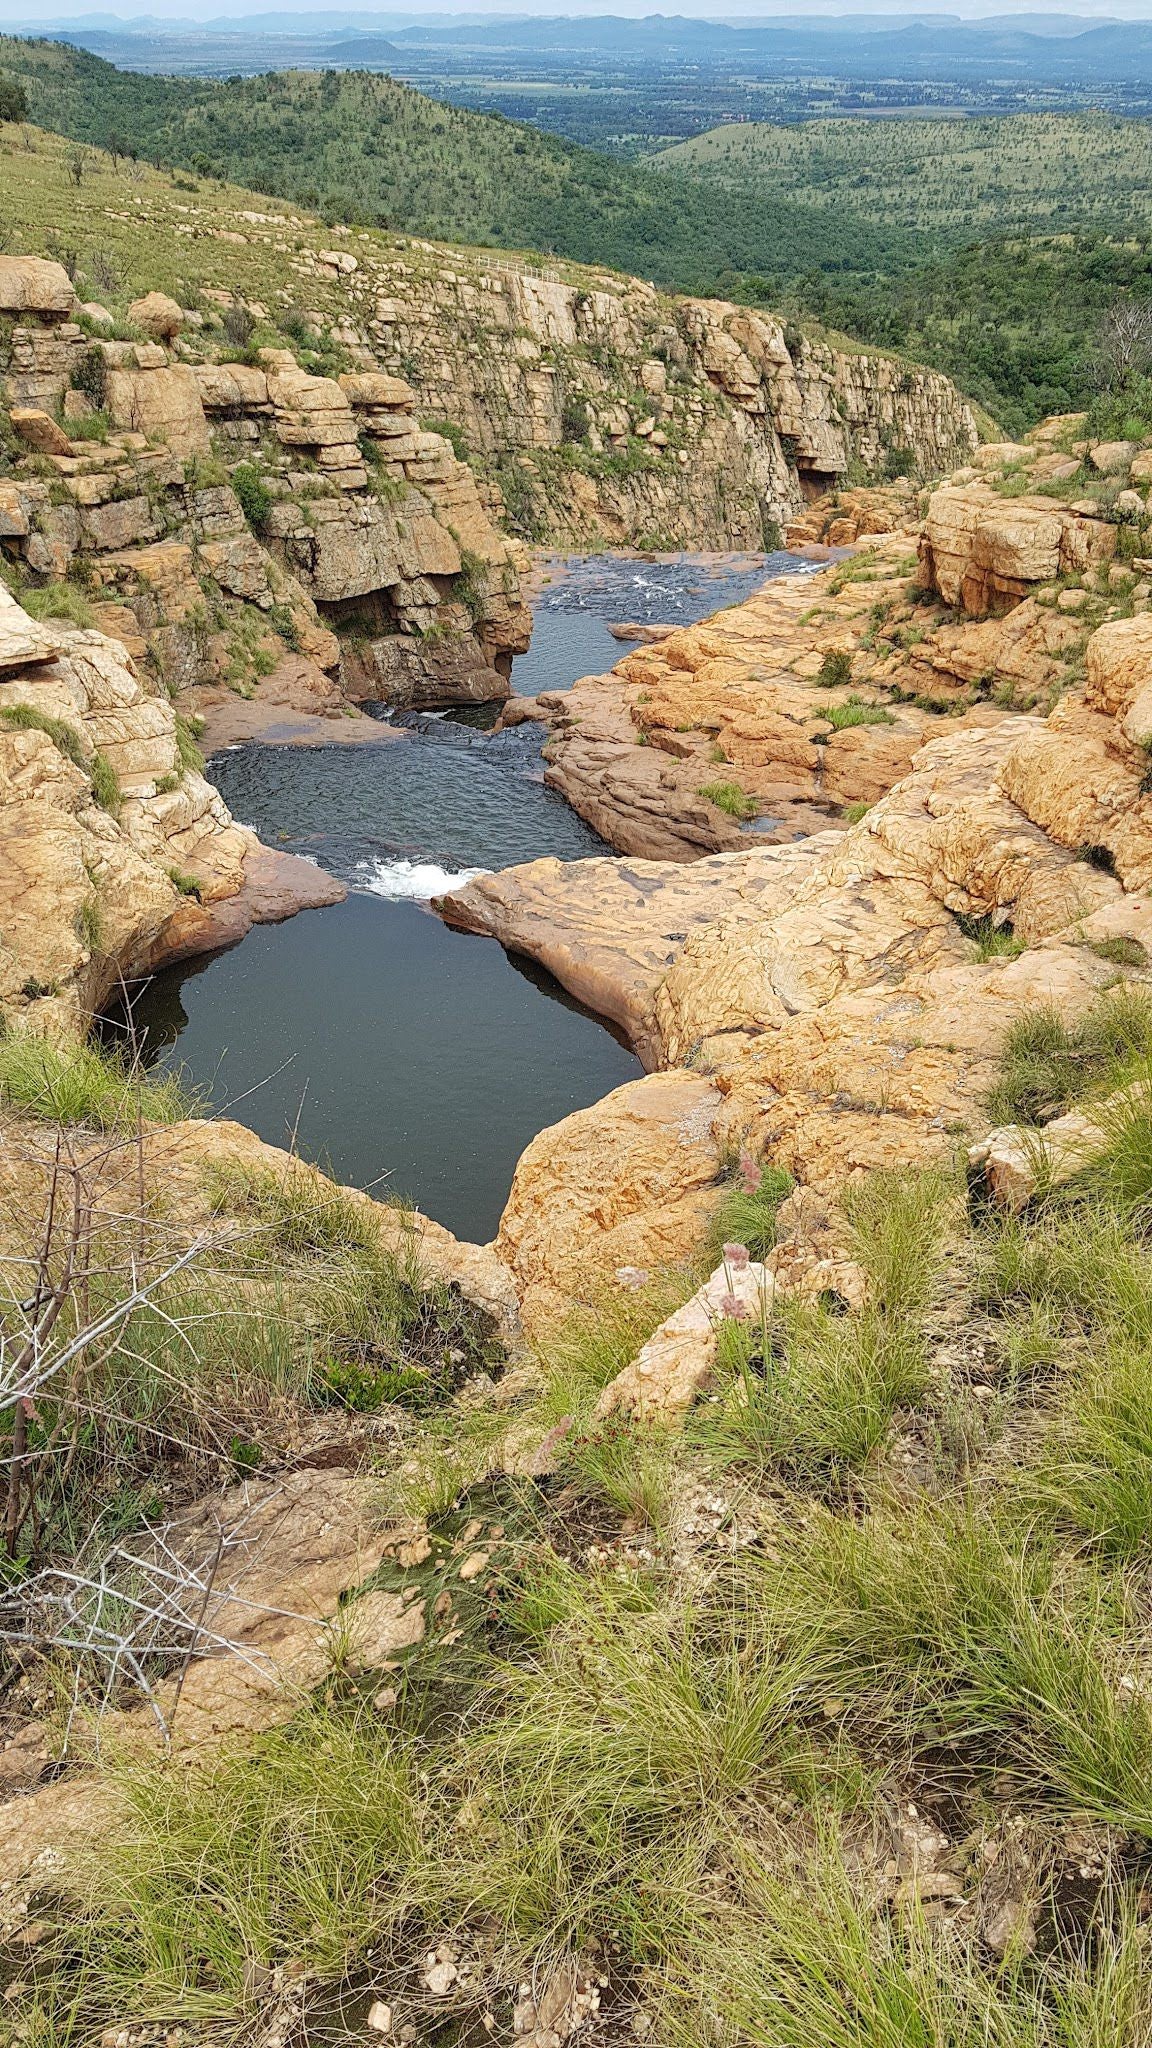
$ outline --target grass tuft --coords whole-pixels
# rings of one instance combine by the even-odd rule
[[[131,1130],[138,1122],[172,1123],[195,1112],[196,1104],[176,1076],[153,1077],[93,1044],[60,1047],[27,1033],[12,1031],[0,1038],[0,1102],[39,1120],[67,1125],[89,1124],[103,1131]]]
[[[1001,1051],[998,1073],[986,1105],[993,1121],[1044,1124],[1089,1094],[1119,1086],[1139,1061],[1152,1057],[1152,990],[1126,983],[1100,995],[1078,1025],[1068,1026],[1054,1005],[1041,1005],[1016,1020],[1007,1034]]]
[[[717,780],[701,786],[696,793],[713,804],[727,815],[735,819],[745,821],[755,816],[757,809],[756,800],[750,796],[737,784],[731,781]]]

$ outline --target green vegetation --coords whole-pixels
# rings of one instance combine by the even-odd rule
[[[183,771],[201,772],[205,766],[204,756],[197,743],[198,729],[202,730],[202,721],[189,720],[177,712],[175,719],[175,742],[181,767]]]
[[[53,717],[34,705],[21,703],[0,707],[0,721],[11,730],[42,731],[61,754],[75,766],[88,773],[90,765],[80,734],[67,721]]]
[[[1152,1262],[1144,1235],[1100,1176],[1040,1200],[1026,1216],[968,1215],[952,1174],[893,1172],[853,1184],[847,1249],[865,1284],[864,1303],[776,1301],[762,1317],[724,1322],[715,1384],[677,1433],[641,1415],[590,1418],[590,1389],[633,1351],[661,1304],[627,1286],[617,1336],[597,1348],[591,1304],[582,1336],[542,1350],[538,1406],[504,1413],[537,1432],[553,1415],[557,1472],[544,1485],[504,1475],[470,1403],[407,1419],[406,1463],[441,1462],[423,1564],[391,1566],[364,1586],[446,1594],[427,1640],[393,1660],[387,1692],[357,1666],[357,1591],[344,1601],[327,1671],[286,1726],[209,1747],[194,1761],[141,1745],[102,1766],[118,1799],[113,1827],[80,1871],[48,1874],[41,1939],[20,1951],[20,2012],[47,2042],[76,2045],[113,2025],[250,2031],[275,1971],[300,1973],[308,2030],[359,2039],[366,1994],[389,2002],[396,2026],[509,2027],[524,1981],[543,1989],[573,1963],[625,2037],[738,2048],[900,2048],[981,2042],[1003,2048],[1143,2048],[1152,2027],[1152,1952],[1141,1887],[1152,1833],[1152,1714],[1143,1685],[1140,1586],[1152,1525]],[[220,1428],[231,1418],[219,1371],[226,1347],[244,1362],[242,1396],[265,1431],[285,1393],[301,1396],[300,1270],[318,1280],[363,1249],[346,1213],[305,1232],[261,1180],[237,1255],[258,1295],[222,1308],[219,1275],[138,1311],[117,1359],[155,1429],[196,1429],[172,1398],[173,1325],[203,1333],[184,1375]],[[458,1570],[479,1529],[491,1558],[475,1595]],[[425,1989],[429,1956],[465,1960],[445,1993]],[[260,1268],[260,1221],[278,1231],[289,1214],[291,1244]],[[956,1314],[982,1335],[978,1354],[956,1342]]]
[[[175,1075],[148,1076],[124,1060],[90,1043],[64,1048],[17,1029],[0,1035],[0,1100],[9,1107],[42,1121],[64,1125],[89,1125],[104,1132],[133,1131],[140,1119],[154,1123],[172,1123],[194,1112],[196,1106]]]
[[[756,800],[745,792],[737,782],[718,780],[702,785],[696,793],[736,820],[745,821],[755,816],[757,809]]]
[[[963,934],[973,945],[975,958],[981,962],[997,958],[1016,958],[1026,949],[1025,941],[1015,933],[1011,923],[991,916],[975,917],[959,915],[957,922]]]
[[[273,501],[271,493],[259,470],[251,463],[238,463],[232,472],[231,483],[246,521],[256,534],[263,534],[267,529]]]
[[[1059,1115],[1089,1092],[1106,1092],[1130,1077],[1135,1067],[1152,1056],[1152,998],[1142,986],[1121,985],[1099,996],[1079,1023],[1068,1026],[1055,1006],[1043,1004],[1011,1025],[1001,1051],[998,1074],[987,1103],[993,1121],[1042,1124]]]
[[[792,1176],[785,1169],[773,1166],[762,1167],[746,1158],[741,1159],[735,1175],[717,1209],[709,1241],[710,1254],[714,1263],[720,1259],[725,1243],[741,1244],[754,1260],[762,1260],[775,1244],[777,1213],[794,1186]]]
[[[892,713],[882,706],[867,702],[854,694],[842,703],[829,707],[822,715],[836,732],[867,725],[890,725],[895,722]]]
[[[97,804],[111,815],[116,816],[120,809],[122,799],[119,781],[114,768],[106,756],[97,749],[93,754],[90,771],[93,795]]]
[[[851,681],[852,671],[852,655],[846,649],[828,650],[822,658],[820,669],[814,681],[822,688],[834,688],[845,687]]]
[[[1086,407],[1101,391],[1097,339],[1103,314],[1117,298],[1147,299],[1152,282],[1152,212],[1147,199],[1152,162],[1147,123],[1098,113],[871,122],[843,119],[784,126],[750,123],[716,129],[677,146],[653,160],[668,172],[734,188],[735,203],[755,208],[783,199],[829,217],[890,224],[894,243],[878,268],[866,257],[838,271],[820,262],[768,273],[782,302],[872,345],[893,349],[946,371],[1014,433],[1047,414]],[[899,243],[911,232],[920,244],[912,257]]]
[[[251,295],[275,302],[280,281],[259,236],[242,249],[166,233],[157,202],[192,189],[201,220],[245,202],[214,180],[226,177],[337,222],[625,269],[670,288],[766,305],[788,316],[791,346],[827,331],[943,369],[1013,433],[1048,413],[1087,406],[1100,395],[1099,328],[1116,300],[1147,299],[1152,283],[1146,124],[1101,114],[993,117],[978,120],[828,121],[779,128],[750,123],[704,135],[649,162],[621,162],[504,119],[438,103],[380,74],[298,72],[206,81],[129,74],[65,45],[4,38],[0,58],[27,95],[31,117],[84,144],[80,182],[71,173],[77,151],[40,140],[30,164],[13,148],[4,163],[8,217],[47,242],[66,205],[73,245],[102,295],[123,302],[145,282],[192,296],[198,283],[242,282]],[[564,435],[582,462],[637,463],[637,451],[593,458],[576,402],[564,414]],[[290,305],[276,319],[294,322],[300,347],[313,351],[319,338]],[[48,157],[62,190],[29,194]],[[150,208],[122,206],[132,147],[131,177]],[[888,472],[907,473],[908,450],[891,449]],[[145,166],[191,167],[200,183]]]
[[[871,253],[878,260],[889,239],[853,221],[850,230],[826,213],[780,201],[771,211],[734,209],[726,196],[638,165],[625,165],[531,128],[436,102],[380,73],[294,72],[207,81],[123,73],[98,58],[59,44],[0,38],[0,60],[27,93],[30,117],[45,127],[106,150],[111,139],[126,136],[139,156],[192,168],[201,178],[224,177],[316,210],[330,220],[372,225],[476,245],[539,250],[631,272],[683,290],[724,290],[744,273],[774,270],[787,253],[793,267],[824,258],[834,265]]]
[[[81,592],[71,583],[55,581],[43,586],[29,586],[21,590],[20,602],[29,615],[38,620],[57,620],[82,628],[92,628],[95,623],[95,614],[91,605]]]

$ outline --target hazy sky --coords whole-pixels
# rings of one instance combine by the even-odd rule
[[[306,6],[271,9],[249,0],[140,0],[113,0],[112,6],[67,6],[59,0],[0,0],[1,24],[87,22],[94,26],[141,19],[205,21],[242,18],[252,27],[265,12],[282,32],[290,29],[292,15],[298,12],[302,28],[323,15],[366,26],[372,21],[415,22],[425,13],[441,19],[456,12],[473,20],[482,15],[648,16],[658,13],[701,19],[737,20],[768,19],[775,15],[828,17],[924,15],[937,13],[967,20],[1032,14],[1089,20],[1152,20],[1152,0],[1075,0],[1074,6],[1053,6],[1053,0],[1010,0],[998,6],[991,0],[873,0],[695,0],[667,0],[657,7],[652,0],[549,0],[527,5],[524,0],[493,0],[482,6],[429,5],[427,9],[382,6],[377,15],[336,0],[310,0]]]

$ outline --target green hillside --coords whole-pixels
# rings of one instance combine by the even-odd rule
[[[645,164],[625,164],[499,117],[446,106],[379,74],[294,72],[231,80],[169,79],[124,73],[101,59],[57,43],[0,37],[0,70],[23,86],[32,120],[86,144],[131,150],[154,162],[285,198],[328,221],[382,228],[459,244],[522,250],[633,273],[672,289],[761,303],[944,370],[1012,432],[1090,401],[1100,385],[1095,341],[1104,313],[1119,295],[1152,295],[1152,129],[1101,115],[895,122],[827,121],[789,129],[757,124],[717,130]]]
[[[889,121],[830,120],[790,126],[756,123],[719,127],[661,153],[654,161],[659,167],[716,183],[839,213],[847,208],[862,218],[949,239],[1010,232],[1049,234],[1090,226],[1146,233],[1152,224],[1152,125],[1090,112],[1083,115],[1023,115],[998,118]]]
[[[119,140],[146,156],[291,199],[337,221],[389,227],[469,244],[534,249],[622,269],[686,291],[734,291],[748,271],[773,279],[793,275],[798,266],[837,269],[884,266],[904,256],[903,237],[842,224],[825,211],[797,205],[734,209],[727,194],[619,162],[497,117],[451,108],[378,74],[292,72],[221,81],[155,78],[121,72],[102,60],[59,44],[0,37],[0,68],[23,83],[34,122],[101,147]]]
[[[802,205],[837,221],[884,222],[893,230],[893,260],[876,268],[864,262],[837,272],[803,264],[787,282],[784,300],[871,345],[897,349],[945,371],[1016,433],[1047,413],[1087,406],[1099,391],[1098,334],[1107,309],[1120,297],[1152,297],[1152,128],[1147,123],[1093,114],[883,122],[832,120],[791,127],[757,124],[721,127],[659,155],[653,163],[714,191],[727,189],[734,207],[752,213],[777,204]],[[898,246],[899,237],[915,237],[915,258]]]

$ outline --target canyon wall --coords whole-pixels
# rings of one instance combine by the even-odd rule
[[[343,343],[412,382],[420,408],[445,424],[488,484],[489,500],[526,539],[553,543],[622,542],[672,547],[761,547],[811,494],[844,478],[912,471],[936,475],[966,458],[980,438],[977,416],[945,376],[879,355],[849,352],[813,340],[768,313],[664,294],[639,280],[565,267],[563,276],[422,243],[386,260],[368,235],[349,236],[341,249],[299,253],[292,267],[312,290],[335,287],[344,310],[335,329]]]

